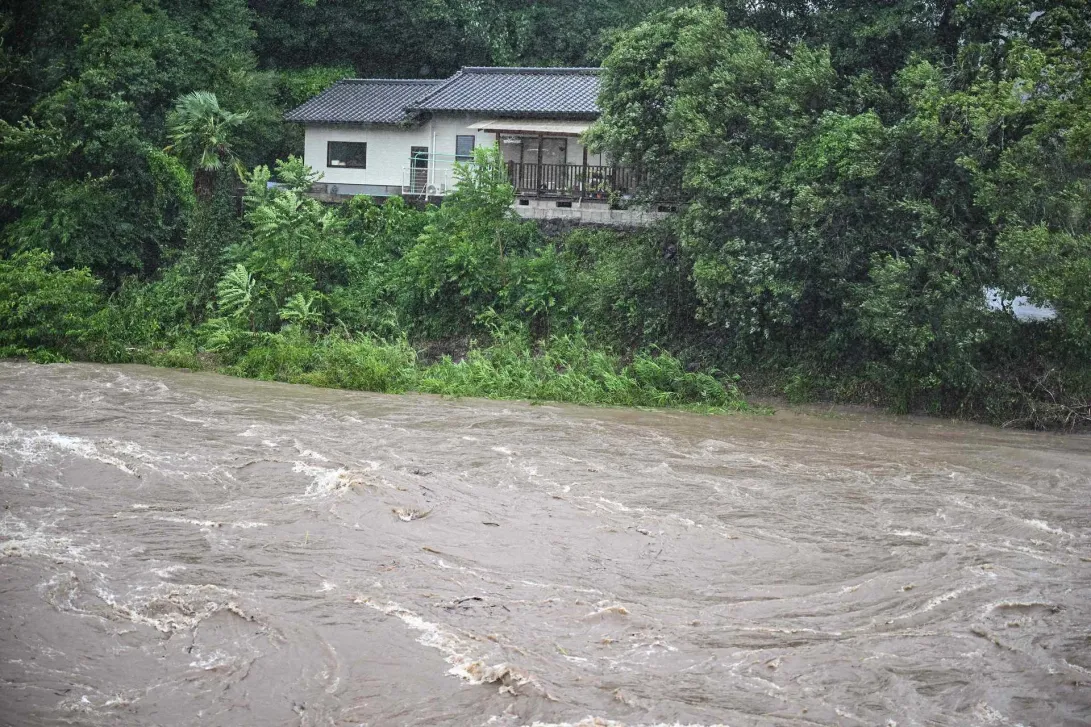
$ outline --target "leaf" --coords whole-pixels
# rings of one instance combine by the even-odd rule
[[[283,321],[304,327],[314,326],[322,322],[322,315],[312,307],[318,294],[312,294],[307,298],[301,293],[295,293],[279,311],[279,316]]]
[[[218,305],[221,312],[230,317],[240,318],[249,312],[253,299],[253,294],[255,283],[252,276],[243,264],[239,263],[220,280],[217,286]]]

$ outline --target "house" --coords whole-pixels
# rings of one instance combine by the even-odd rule
[[[640,181],[636,169],[618,166],[582,145],[579,137],[599,115],[597,103],[600,70],[595,68],[464,67],[448,79],[426,80],[386,79],[345,79],[285,115],[286,120],[305,125],[305,162],[324,176],[316,191],[334,199],[358,194],[440,199],[455,186],[454,164],[471,160],[475,147],[498,144],[517,197],[516,210],[528,217],[577,217],[590,221],[636,224],[661,215],[651,212],[611,209],[611,203],[631,196]]]

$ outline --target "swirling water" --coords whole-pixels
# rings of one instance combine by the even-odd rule
[[[833,415],[717,416],[350,393],[132,366],[0,364],[0,724],[23,725],[1019,725],[1091,725],[1091,443],[1087,439],[846,411]]]

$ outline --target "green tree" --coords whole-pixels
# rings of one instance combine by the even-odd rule
[[[49,361],[57,356],[74,355],[92,343],[98,331],[94,320],[102,310],[103,302],[99,284],[86,269],[60,270],[53,265],[50,254],[39,250],[19,253],[8,259],[0,259],[0,356],[28,355],[42,361]]]
[[[39,2],[16,0],[0,11],[0,41],[7,71],[0,94],[0,244],[5,250],[49,249],[60,266],[88,266],[113,288],[129,273],[151,274],[183,244],[189,208],[193,205],[192,180],[182,165],[165,154],[165,118],[173,99],[195,88],[208,88],[234,99],[255,83],[248,12],[244,0],[46,0]]]
[[[924,405],[957,412],[990,401],[1026,401],[1036,384],[1058,369],[1079,378],[1086,356],[1091,308],[1085,281],[1089,271],[1088,104],[1086,27],[1091,27],[1091,7],[1060,2],[1037,14],[1020,2],[996,2],[983,17],[977,5],[946,6],[932,34],[956,33],[959,42],[914,41],[916,60],[895,69],[863,56],[850,63],[827,10],[800,20],[799,37],[827,39],[829,51],[733,28],[728,12],[700,7],[671,12],[620,37],[606,60],[601,119],[588,138],[624,161],[650,170],[652,195],[681,194],[688,204],[678,219],[682,249],[691,257],[700,315],[726,341],[729,356],[748,365],[801,366],[827,375],[859,377],[901,409]],[[1060,313],[1056,322],[1028,325],[986,308],[983,291],[991,287],[1051,305]]]
[[[681,193],[690,203],[680,225],[682,246],[694,259],[693,276],[701,303],[700,315],[714,327],[731,331],[737,343],[757,352],[767,341],[782,346],[804,343],[807,335],[823,335],[813,308],[830,278],[827,267],[844,261],[800,239],[793,218],[794,195],[788,186],[796,150],[820,127],[823,112],[836,104],[835,75],[827,52],[798,45],[787,57],[774,52],[757,32],[729,29],[724,13],[716,9],[684,9],[638,27],[618,41],[606,62],[601,121],[589,141],[607,147],[617,159],[649,170],[651,194],[671,198]]]
[[[205,91],[195,91],[179,97],[168,119],[169,135],[172,143],[168,150],[172,151],[193,170],[195,196],[206,203],[212,199],[218,172],[225,169],[233,169],[241,175],[242,167],[233,147],[235,133],[249,117],[249,112],[234,113],[221,108],[215,94]]]

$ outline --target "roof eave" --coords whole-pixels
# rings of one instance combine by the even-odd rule
[[[475,109],[469,108],[431,108],[429,109],[413,109],[419,111],[425,111],[433,113],[467,114],[472,115],[489,114],[506,118],[530,118],[553,119],[589,120],[595,120],[601,115],[601,111],[566,111],[562,112],[544,111],[518,111],[503,109],[479,108]]]
[[[418,120],[410,118],[394,121],[352,120],[320,118],[300,119],[286,119],[285,120],[292,123],[309,124],[338,125],[369,126],[400,127],[408,127],[416,124]]]

